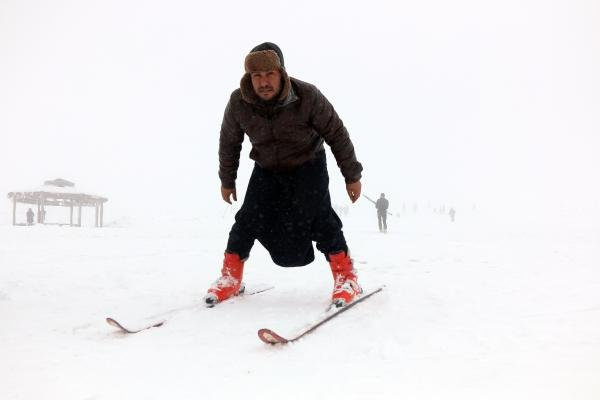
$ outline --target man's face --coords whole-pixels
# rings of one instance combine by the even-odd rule
[[[281,74],[279,70],[272,70],[270,71],[266,71],[252,72],[251,77],[253,88],[256,94],[263,100],[267,101],[273,99],[279,93],[281,85]]]

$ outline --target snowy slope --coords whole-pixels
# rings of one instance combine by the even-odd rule
[[[199,301],[218,271],[231,216],[157,222],[155,226],[112,226],[104,229],[0,226],[0,313],[4,321],[0,334],[0,399],[227,399],[240,398],[285,399],[398,399],[597,399],[600,395],[600,289],[598,229],[557,230],[489,228],[474,214],[450,224],[446,217],[424,213],[390,218],[390,233],[382,236],[374,228],[373,214],[353,209],[345,220],[346,232],[364,287],[387,283],[386,290],[291,346],[272,347],[259,342],[255,331],[266,326],[284,334],[292,333],[326,306],[332,283],[326,263],[321,259],[304,268],[285,269],[274,266],[258,244],[247,264],[245,279],[248,285],[264,282],[276,285],[274,290],[213,309],[199,308],[177,314],[165,326],[125,337],[103,322],[108,315],[132,322],[159,312]]]

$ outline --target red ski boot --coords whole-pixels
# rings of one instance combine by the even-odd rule
[[[216,281],[212,285],[209,289],[204,299],[207,306],[212,306],[233,296],[236,296],[244,291],[244,286],[242,281],[244,261],[240,259],[239,255],[231,253],[225,253],[222,270],[221,269],[222,276]]]
[[[334,279],[334,287],[332,297],[332,302],[338,307],[345,306],[354,300],[356,296],[362,294],[362,289],[357,281],[356,271],[353,267],[353,261],[344,251],[333,254],[329,254],[329,261]]]

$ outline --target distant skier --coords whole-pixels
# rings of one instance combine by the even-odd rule
[[[33,225],[34,217],[34,213],[32,209],[30,207],[26,213],[27,222],[27,226],[28,224],[29,226]]]
[[[380,197],[377,201],[375,205],[377,212],[379,231],[387,234],[387,212],[389,205],[389,201],[385,198],[385,194],[381,193]]]
[[[209,306],[238,294],[242,288],[243,268],[255,240],[259,241],[269,252],[274,263],[284,267],[305,266],[314,260],[313,240],[328,261],[334,278],[332,302],[338,306],[347,304],[362,292],[342,230],[342,222],[331,206],[324,142],[329,145],[345,179],[347,192],[353,204],[360,196],[362,165],[358,162],[348,132],[331,104],[314,85],[289,77],[284,66],[283,54],[277,45],[267,42],[253,48],[244,60],[245,73],[238,88],[232,94],[226,107],[221,128],[219,148],[219,173],[222,199],[227,202],[237,201],[235,184],[244,134],[248,135],[252,148],[249,155],[255,162],[242,207],[236,215],[229,236],[220,277],[208,290],[205,301]]]
[[[455,221],[455,217],[456,211],[455,212],[454,208],[450,208],[449,213],[449,217],[450,215],[451,222],[454,222]]]

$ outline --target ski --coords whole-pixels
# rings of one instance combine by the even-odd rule
[[[122,333],[131,334],[137,333],[151,328],[158,327],[162,326],[166,321],[167,320],[162,320],[147,326],[146,325],[140,328],[136,329],[131,329],[127,328],[115,319],[111,317],[107,317],[106,322],[110,325],[119,329]]]
[[[106,322],[110,325],[116,328],[121,332],[125,334],[133,334],[153,328],[162,326],[174,315],[182,311],[203,307],[211,308],[213,306],[207,306],[204,301],[181,307],[176,308],[145,318],[143,323],[139,326],[133,328],[128,325],[125,325],[115,318],[109,317],[106,318]],[[264,292],[275,288],[271,285],[258,285],[250,288],[246,288],[243,292],[236,296],[219,303],[220,304],[232,303],[236,299]]]
[[[381,286],[368,292],[366,292],[352,302],[345,306],[337,308],[332,304],[316,321],[310,323],[302,329],[296,334],[290,338],[286,338],[278,334],[271,329],[263,328],[258,331],[258,337],[264,342],[268,344],[282,344],[294,342],[301,338],[307,334],[312,332],[320,326],[359,303],[367,299],[373,295],[383,290],[385,286]]]

